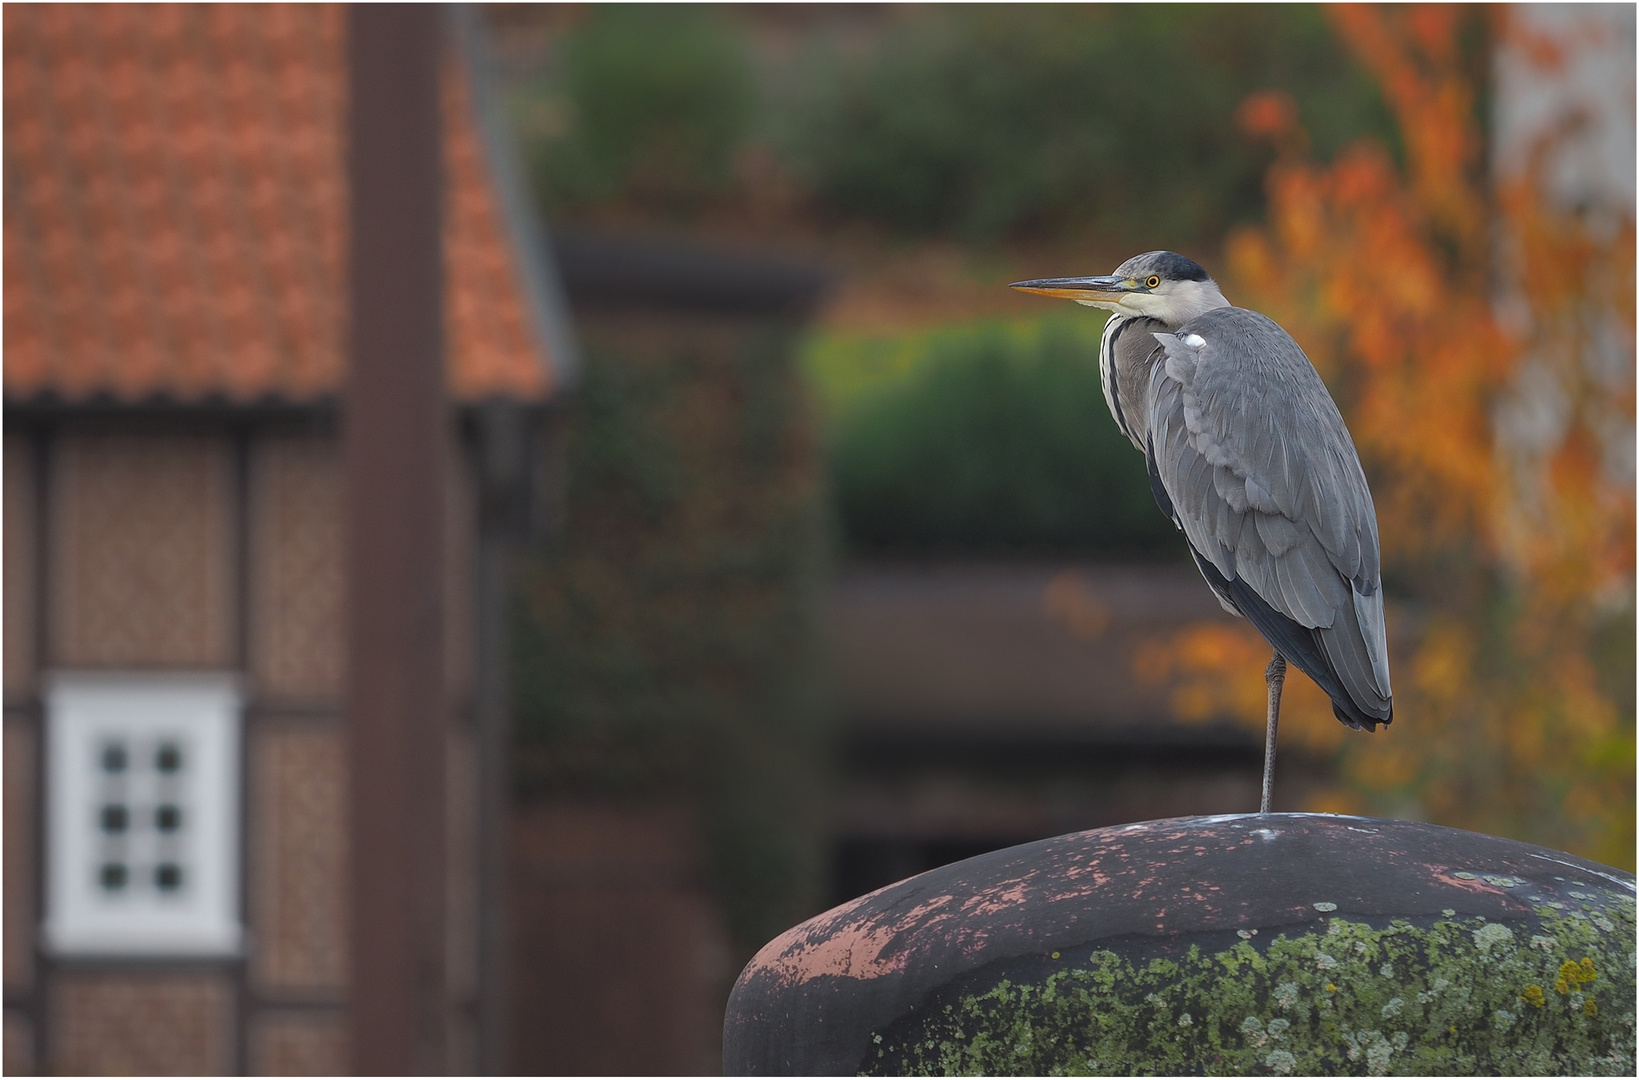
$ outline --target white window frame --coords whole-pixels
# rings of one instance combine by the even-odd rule
[[[167,672],[57,671],[46,679],[46,915],[41,932],[46,950],[62,956],[238,957],[244,944],[240,897],[240,822],[242,697],[237,677],[222,672]],[[131,828],[116,834],[104,829],[100,815],[112,791],[128,792]],[[113,859],[131,859],[128,884],[114,890],[101,885],[98,873]],[[155,771],[159,746],[180,746],[183,765],[174,780]],[[133,758],[128,772],[113,774],[100,764],[103,750],[118,743]],[[182,825],[172,833],[156,833],[160,801],[180,803]],[[164,859],[179,869],[173,891],[159,887]]]

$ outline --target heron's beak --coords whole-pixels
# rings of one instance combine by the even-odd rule
[[[1011,283],[1009,287],[1027,293],[1079,301],[1098,301],[1115,302],[1136,289],[1136,282],[1113,276],[1093,276],[1044,279],[1037,279]]]

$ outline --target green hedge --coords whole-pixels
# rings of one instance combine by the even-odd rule
[[[853,553],[1056,554],[1152,557],[1176,557],[1184,550],[1151,496],[1142,455],[1117,431],[1102,393],[1096,355],[1102,320],[1093,312],[1021,325],[988,324],[895,341],[819,339],[809,347],[807,365],[830,403],[828,456],[835,507],[846,544]]]

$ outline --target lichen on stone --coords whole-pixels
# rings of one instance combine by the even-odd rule
[[[1481,953],[1488,953],[1494,946],[1512,945],[1514,941],[1513,931],[1505,925],[1498,923],[1488,923],[1473,931],[1473,936],[1476,946]]]
[[[1192,946],[1169,955],[1147,955],[1138,946],[1064,953],[1038,981],[1003,979],[942,1000],[887,1029],[862,1066],[866,1073],[918,1075],[1138,1075],[1145,1074],[1418,1075],[1631,1075],[1635,1074],[1634,907],[1618,903],[1605,909],[1620,933],[1611,934],[1552,912],[1512,926],[1473,918],[1444,918],[1422,925],[1398,918],[1377,926],[1334,917],[1304,933],[1285,932],[1257,944],[1243,939],[1218,952]]]

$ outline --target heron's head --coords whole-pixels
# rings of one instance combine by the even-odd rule
[[[1125,315],[1150,317],[1177,327],[1202,313],[1229,304],[1214,281],[1197,262],[1171,251],[1153,251],[1129,259],[1108,276],[1052,278],[1014,282],[1010,287],[1028,293],[1070,299],[1083,305],[1097,307]]]

